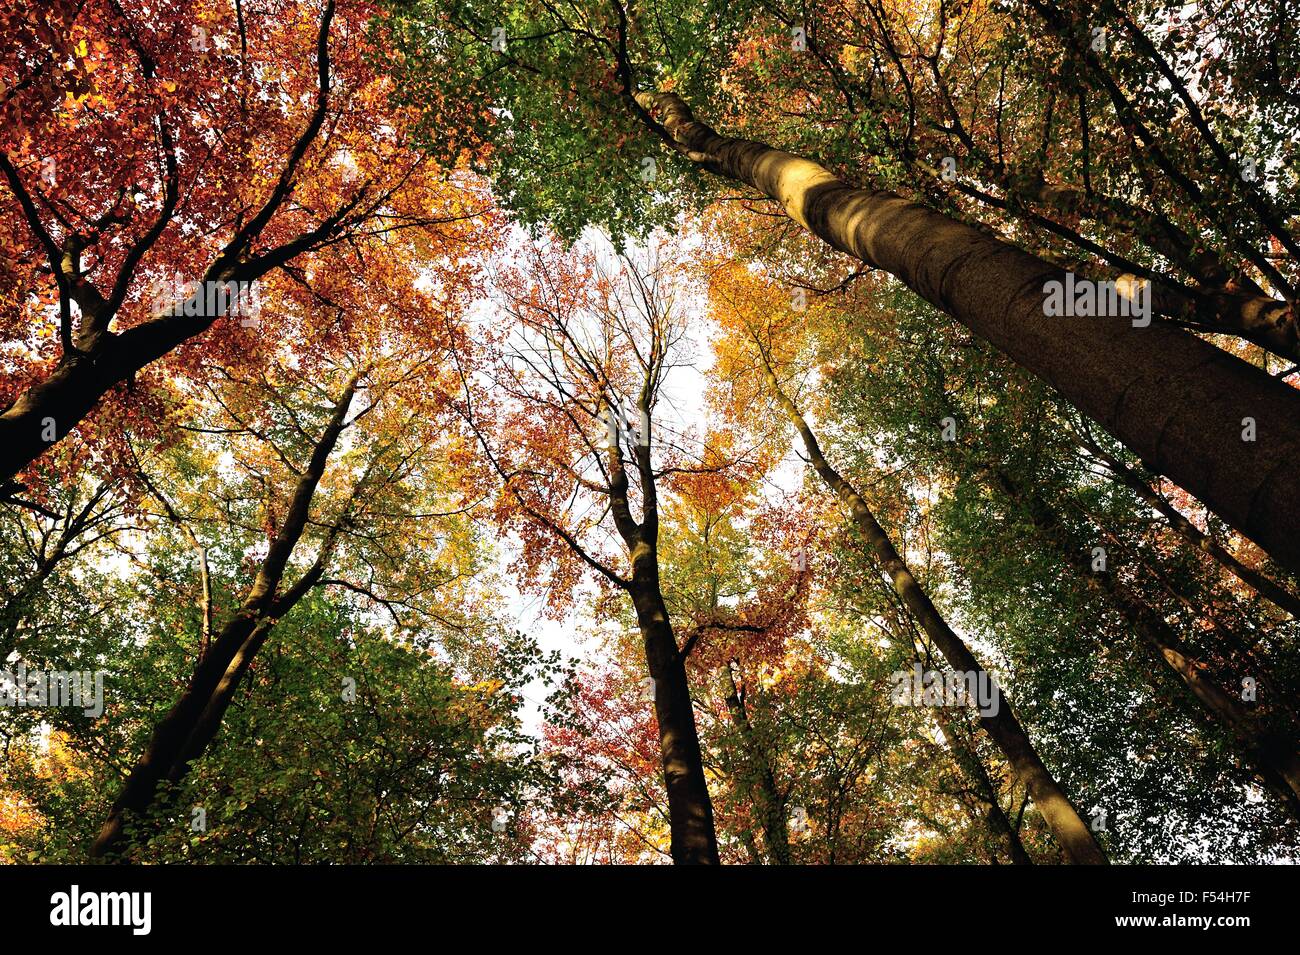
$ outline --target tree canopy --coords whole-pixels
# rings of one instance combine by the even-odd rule
[[[1297,861],[1300,811],[1300,200],[1298,28],[1285,3],[1171,4],[1122,0],[706,0],[60,0],[0,15],[0,861],[243,863],[1073,864]]]

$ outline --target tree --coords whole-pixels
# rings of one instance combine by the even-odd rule
[[[1037,740],[1084,807],[1107,814],[1112,853],[1161,853],[1141,818],[1180,819],[1176,825],[1251,840],[1277,838],[1282,802],[1265,797],[1247,748],[1234,741],[1231,728],[1207,712],[1145,639],[1138,622],[1106,596],[1106,587],[1118,587],[1168,622],[1166,632],[1195,663],[1202,678],[1215,681],[1283,741],[1296,738],[1286,700],[1294,693],[1289,620],[1164,528],[1159,514],[1145,510],[1078,452],[1078,418],[1061,400],[951,324],[935,327],[900,295],[859,282],[847,315],[839,302],[813,306],[803,318],[825,403],[816,405],[820,431],[850,472],[880,475],[871,485],[874,505],[888,514],[900,497],[932,527],[924,548],[939,553],[959,586],[947,604],[980,646],[996,646],[1017,678],[1011,693],[1031,704]],[[1024,503],[1030,495],[1041,497],[1070,540],[1064,548],[1037,533]],[[1020,494],[1012,498],[989,484],[989,466],[1010,474]],[[1248,543],[1238,553],[1254,563]],[[1271,689],[1246,693],[1253,682]]]
[[[442,186],[438,169],[408,149],[408,131],[401,113],[386,108],[387,82],[369,66],[365,24],[374,9],[363,3],[252,8],[200,0],[174,0],[157,9],[122,0],[48,4],[30,26],[16,10],[5,25],[4,128],[0,165],[9,195],[0,211],[6,254],[15,261],[17,295],[3,314],[7,334],[25,348],[6,357],[7,384],[0,398],[0,472],[10,493],[20,472],[85,419],[112,391],[133,386],[142,370],[217,326],[216,338],[242,342],[261,318],[255,284],[274,275],[311,287],[310,274],[337,272],[360,250],[407,230],[422,231],[425,251],[460,240],[479,211],[463,192]]]
[[[718,854],[712,808],[702,761],[686,667],[695,640],[678,641],[660,581],[660,480],[693,464],[669,443],[666,460],[656,460],[656,410],[684,328],[662,276],[652,267],[638,270],[625,258],[618,272],[606,272],[589,258],[564,257],[551,269],[537,248],[525,251],[532,270],[507,280],[504,308],[515,324],[516,336],[490,355],[475,379],[466,374],[464,414],[501,481],[498,510],[502,521],[524,539],[525,580],[539,580],[548,564],[559,595],[572,588],[579,567],[597,573],[602,584],[625,594],[635,610],[657,722],[662,770],[669,808],[674,863],[717,864]],[[612,541],[601,520],[607,514],[614,528]]]
[[[262,500],[260,512],[243,518],[263,527],[265,550],[240,570],[247,581],[223,622],[214,609],[205,549],[191,523],[141,467],[140,477],[169,520],[181,529],[199,554],[202,614],[198,657],[188,685],[170,712],[158,723],[135,769],[129,775],[95,845],[95,855],[121,852],[129,822],[150,812],[162,784],[177,785],[209,746],[257,654],[283,618],[314,588],[339,586],[389,611],[399,627],[407,621],[402,611],[425,612],[446,571],[423,559],[399,559],[393,545],[411,546],[410,519],[419,514],[422,522],[438,518],[440,509],[430,505],[440,460],[448,451],[434,423],[417,418],[431,407],[429,394],[415,400],[411,388],[437,350],[368,364],[296,370],[284,365],[274,378],[246,380],[226,371],[227,385],[211,388],[217,414],[198,431],[244,437],[250,447],[236,450],[236,459],[247,471],[246,483]],[[329,463],[348,436],[343,475],[325,484],[330,494],[319,499]],[[360,420],[368,426],[363,437],[356,429]],[[354,408],[359,392],[366,399]]]
[[[811,428],[779,379],[777,349],[790,347],[782,342],[778,322],[761,322],[747,309],[742,312],[735,289],[747,290],[743,280],[737,283],[718,282],[721,307],[737,313],[727,321],[750,339],[769,395],[797,430],[811,466],[826,485],[842,502],[875,558],[879,572],[891,580],[905,606],[955,671],[978,675],[980,682],[989,679],[985,670],[918,581],[857,488],[827,461]],[[999,690],[1000,704],[981,714],[981,725],[1000,749],[1048,823],[1056,839],[1072,862],[1083,864],[1103,864],[1107,858],[1088,827],[1043,762],[1006,696]],[[762,308],[771,304],[750,290],[747,305]]]
[[[754,190],[834,249],[888,272],[1048,383],[1153,468],[1178,483],[1291,570],[1300,569],[1300,522],[1289,462],[1300,449],[1300,397],[1259,369],[1166,322],[1136,323],[1118,314],[1049,319],[1044,297],[1049,282],[1065,282],[1061,268],[963,222],[883,190],[855,188],[820,164],[755,141],[720,135],[698,119],[672,84],[707,97],[725,84],[713,54],[735,40],[746,11],[735,4],[709,18],[685,18],[677,35],[663,29],[664,18],[633,16],[620,4],[577,9],[571,15],[521,5],[506,16],[521,38],[503,54],[482,41],[497,14],[472,4],[396,3],[407,14],[394,31],[402,54],[394,68],[408,81],[411,98],[443,91],[443,81],[489,83],[499,109],[484,135],[506,139],[546,157],[581,157],[581,169],[564,168],[559,184],[522,204],[525,217],[546,218],[560,201],[591,182],[593,167],[627,169],[625,143],[634,142],[645,153],[652,138],[695,167]],[[596,187],[579,220],[563,219],[571,232],[585,221],[609,223],[618,197],[647,208],[646,189],[629,191],[631,176],[615,174]],[[545,111],[541,79],[564,91],[576,90],[575,73],[585,76],[583,115],[594,120],[580,126]],[[454,30],[431,45],[421,23]]]

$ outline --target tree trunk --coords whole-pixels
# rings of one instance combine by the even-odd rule
[[[138,371],[211,325],[212,319],[167,317],[108,336],[93,354],[64,357],[49,375],[20,394],[10,406],[0,411],[0,482],[10,479],[44,452],[53,443],[64,438],[98,403],[113,388],[127,381]]]
[[[119,854],[127,847],[126,825],[136,821],[148,827],[147,815],[157,800],[161,782],[179,783],[212,740],[246,670],[274,625],[320,577],[324,548],[313,567],[280,598],[275,597],[288,562],[308,523],[311,501],[344,426],[358,380],[355,376],[347,385],[298,483],[282,524],[240,608],[202,655],[182,696],[155,728],[145,749],[126,781],[90,851],[93,858]]]
[[[91,857],[102,858],[114,855],[129,847],[126,830],[129,823],[149,827],[147,816],[157,799],[159,785],[172,776],[189,739],[240,648],[253,634],[257,625],[255,616],[242,612],[230,621],[200,660],[188,685],[178,701],[154,729],[146,748],[125,782],[91,849]]]
[[[661,760],[668,800],[671,837],[671,854],[675,864],[719,864],[712,806],[704,773],[702,756],[684,660],[679,651],[659,585],[657,563],[652,552],[634,561],[634,578],[631,593],[644,643],[646,662],[654,684],[655,708],[660,738]]]
[[[839,496],[871,548],[881,569],[886,573],[903,602],[954,670],[980,675],[979,679],[991,679],[960,637],[948,625],[899,554],[862,497],[824,458],[816,438],[798,409],[782,390],[764,355],[766,378],[779,404],[799,432],[813,466],[825,483]],[[1017,778],[1026,788],[1068,860],[1077,864],[1106,864],[1106,856],[1090,830],[1043,763],[1005,695],[1000,691],[996,712],[979,714],[981,725],[1008,760]]]
[[[890,193],[855,189],[816,163],[754,142],[722,136],[696,120],[684,102],[672,93],[639,93],[635,101],[662,123],[666,137],[686,158],[707,170],[750,186],[780,203],[789,216],[833,247],[892,275],[1052,386],[1135,453],[1155,473],[1167,475],[1292,572],[1300,573],[1300,394],[1247,363],[1175,327],[1157,322],[1139,329],[1127,317],[1051,318],[1044,315],[1044,283],[1065,278],[1062,270],[978,229]],[[1247,418],[1259,440],[1242,440]]]

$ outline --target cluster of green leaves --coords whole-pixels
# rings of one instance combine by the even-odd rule
[[[215,746],[165,803],[162,822],[141,858],[154,862],[363,863],[452,863],[519,860],[527,842],[492,830],[493,810],[505,805],[512,814],[555,787],[536,757],[536,740],[521,733],[516,695],[544,660],[519,638],[489,679],[469,685],[429,652],[395,643],[356,612],[316,595],[284,621],[282,639],[267,646]],[[18,833],[6,850],[16,858],[47,862],[80,860],[116,789],[120,762],[172,703],[173,689],[191,664],[187,641],[172,638],[194,620],[185,610],[173,616],[158,612],[141,648],[116,646],[105,717],[94,722],[56,713],[51,729],[60,739],[58,753],[76,753],[65,773],[53,769],[50,755],[11,753],[8,768],[11,789],[39,812],[42,825]]]
[[[638,116],[629,93],[662,85],[709,97],[719,93],[716,65],[726,59],[745,23],[744,4],[679,0],[657,4],[653,10],[621,9],[621,3],[585,2],[557,6],[535,0],[483,3],[476,0],[394,0],[386,5],[390,15],[376,25],[394,53],[388,67],[403,100],[422,112],[420,131],[425,147],[448,163],[461,159],[467,140],[487,144],[472,157],[476,167],[493,180],[495,195],[527,225],[544,225],[569,241],[577,238],[586,226],[598,226],[618,242],[672,222],[681,199],[694,204],[702,189]],[[625,49],[620,49],[620,18],[627,22]],[[624,74],[620,59],[634,72]]]

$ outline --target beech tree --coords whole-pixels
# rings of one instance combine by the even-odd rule
[[[0,860],[11,862],[983,864],[1285,862],[1300,858],[1300,520],[1295,129],[1300,119],[1295,19],[1279,1],[1174,7],[1151,0],[739,0],[574,0],[56,0],[0,16],[0,634]]]
[[[1179,743],[1179,754],[1152,758],[1168,781],[1159,792],[1186,790],[1184,813],[1236,811],[1232,787],[1251,789],[1264,815],[1279,821],[1293,798],[1282,774],[1269,770],[1254,746],[1237,735],[1242,723],[1264,733],[1283,756],[1294,742],[1292,622],[1202,552],[1189,550],[1156,511],[1144,511],[1080,449],[1081,425],[1069,407],[988,349],[979,349],[958,325],[928,329],[933,314],[914,315],[906,298],[855,282],[857,319],[846,337],[840,303],[822,302],[788,318],[788,329],[803,328],[805,355],[829,404],[816,404],[819,426],[850,472],[870,486],[875,508],[913,507],[931,529],[926,548],[936,548],[962,586],[948,598],[967,631],[1013,655],[1022,695],[1034,699],[1035,727],[1066,783],[1092,813],[1116,806],[1114,795],[1100,799],[1082,773],[1109,732],[1126,740],[1117,756],[1147,747],[1137,721],[1156,718]],[[781,314],[780,286],[763,298],[743,296],[751,307]],[[1207,683],[1233,714],[1227,719],[1196,692],[1195,682]],[[1038,694],[1062,692],[1069,713],[1054,718]],[[1078,671],[1103,697],[1090,702],[1091,691],[1063,673]],[[1145,715],[1134,721],[1122,700],[1129,693]],[[1042,686],[1034,690],[1022,682],[1041,669]],[[1076,742],[1059,747],[1053,738],[1063,731]],[[1116,784],[1126,770],[1102,771]],[[1142,837],[1126,825],[1125,841]],[[1173,782],[1186,773],[1198,782]],[[734,311],[734,295],[720,307]],[[762,375],[751,369],[749,388]],[[1161,646],[1177,650],[1170,662]]]
[[[227,614],[215,607],[202,534],[141,466],[137,475],[163,512],[195,548],[200,574],[200,632],[193,676],[172,709],[157,724],[135,768],[127,778],[93,848],[97,856],[121,852],[130,822],[148,816],[163,784],[176,786],[205,752],[259,652],[280,623],[313,588],[339,586],[391,614],[396,625],[437,605],[428,603],[449,576],[434,560],[453,561],[446,545],[421,558],[399,557],[394,548],[412,546],[415,514],[424,526],[460,507],[432,508],[440,458],[448,453],[434,421],[418,421],[419,408],[433,409],[429,394],[417,399],[410,391],[417,372],[433,355],[302,370],[281,367],[276,385],[268,377],[249,380],[227,371],[210,390],[217,409],[211,420],[197,423],[198,431],[245,438],[249,446],[235,451],[250,486],[261,491],[260,513],[248,516],[264,527],[265,551],[243,568],[248,581]],[[345,451],[348,459],[338,480],[328,480],[330,462]]]
[[[671,441],[657,438],[655,414],[684,329],[670,294],[654,267],[638,269],[625,258],[616,268],[579,254],[565,256],[535,248],[524,251],[527,268],[503,276],[503,309],[516,325],[516,336],[489,354],[481,368],[466,370],[464,414],[500,481],[498,513],[523,536],[527,581],[553,579],[558,599],[573,586],[578,569],[594,570],[602,584],[626,595],[635,611],[657,723],[661,765],[667,795],[674,862],[715,865],[719,860],[711,801],[703,766],[686,665],[699,631],[679,637],[664,598],[658,553],[662,480],[694,465]],[[552,254],[560,258],[556,266],[546,264]],[[665,458],[657,460],[654,451],[662,446]]]
[[[0,209],[5,256],[13,260],[13,295],[3,310],[6,336],[22,347],[6,353],[5,387],[0,396],[0,471],[9,492],[22,486],[18,475],[53,443],[64,438],[116,388],[131,390],[140,371],[215,327],[216,336],[243,343],[262,319],[256,283],[274,275],[311,286],[310,276],[341,268],[357,244],[418,228],[432,258],[439,242],[456,243],[478,211],[459,189],[448,189],[430,163],[408,150],[406,123],[385,105],[389,86],[367,63],[366,22],[374,11],[365,3],[270,6],[179,0],[154,9],[124,0],[45,4],[31,23],[15,8],[4,21],[5,57],[0,74],[5,122],[0,162],[6,188]]]
[[[907,610],[956,672],[978,674],[981,681],[987,679],[987,672],[927,594],[859,491],[825,457],[815,434],[783,383],[784,363],[777,352],[793,350],[780,319],[759,319],[753,312],[773,307],[770,299],[740,278],[721,276],[715,280],[715,309],[725,313],[721,321],[747,340],[768,397],[796,429],[810,465],[829,490],[839,498],[873,554],[879,571],[890,579]],[[1083,864],[1104,864],[1107,858],[1086,824],[1045,765],[1003,691],[998,690],[999,704],[981,715],[981,725],[997,745],[1032,798],[1070,861]],[[741,389],[740,394],[748,396],[754,392]]]
[[[414,102],[429,98],[431,123],[445,120],[445,79],[487,86],[500,110],[474,128],[486,137],[509,141],[516,155],[498,168],[498,179],[527,219],[559,221],[571,233],[587,221],[619,227],[621,199],[652,213],[669,178],[659,179],[651,141],[689,165],[755,192],[834,249],[889,273],[1048,383],[1158,472],[1190,492],[1290,570],[1300,569],[1300,518],[1290,462],[1300,450],[1299,399],[1291,389],[1250,364],[1168,322],[1136,323],[1117,314],[1049,318],[1043,301],[1046,283],[1065,281],[1062,268],[951,216],[885,190],[855,187],[817,161],[753,140],[720,134],[698,118],[679,90],[702,97],[701,108],[725,85],[728,52],[737,50],[748,10],[735,4],[678,22],[681,30],[670,32],[653,12],[632,13],[620,3],[577,8],[567,13],[521,5],[508,16],[470,4],[396,3],[407,15],[394,28],[403,55],[394,65]],[[521,166],[540,157],[560,158],[558,181],[530,199],[516,189]],[[580,121],[554,118],[543,78],[577,111]],[[650,160],[655,189],[637,181],[627,144]],[[511,46],[507,27],[495,23],[507,19],[518,38]],[[428,43],[429,30],[438,30],[439,42]],[[577,195],[586,196],[580,208],[570,202]]]

